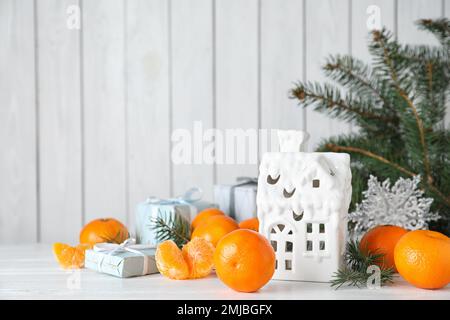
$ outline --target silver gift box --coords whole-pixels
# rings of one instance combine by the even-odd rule
[[[156,248],[149,248],[141,249],[138,244],[137,246],[129,246],[134,252],[123,250],[115,250],[114,248],[108,251],[96,251],[95,248],[91,250],[86,250],[85,255],[85,268],[122,278],[125,278],[150,274],[157,273],[159,272],[156,265],[155,256]],[[118,246],[120,245],[106,244],[113,246]]]
[[[214,202],[218,205],[220,210],[221,210],[239,222],[248,219],[256,217],[257,215],[256,201],[257,185],[256,179],[250,178],[239,178],[237,183],[233,185],[214,185]]]

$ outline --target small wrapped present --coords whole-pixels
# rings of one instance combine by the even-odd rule
[[[149,274],[158,273],[155,260],[155,255],[156,247],[149,245],[144,245],[136,244],[134,239],[128,239],[121,244],[105,243],[95,244],[92,250],[86,250],[85,255],[85,267],[89,269],[123,278],[146,275]]]
[[[200,188],[190,188],[183,196],[170,199],[161,199],[153,197],[148,198],[147,200],[137,205],[136,212],[136,235],[137,243],[156,245],[158,244],[156,230],[154,230],[154,220],[158,217],[162,217],[165,221],[174,220],[176,215],[180,216],[190,223],[197,213],[207,208],[216,207],[218,206],[210,202],[200,200],[203,193]]]
[[[248,177],[239,177],[236,184],[232,185],[214,185],[214,201],[218,204],[219,208],[230,216],[238,221],[241,221],[252,218],[257,216],[256,202],[257,184],[257,179]]]

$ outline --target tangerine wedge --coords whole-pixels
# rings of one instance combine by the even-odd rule
[[[189,267],[190,274],[189,278],[193,279],[206,277],[210,274],[213,268],[214,264],[214,246],[208,241],[202,238],[195,238],[185,245],[182,250],[183,256]]]
[[[156,263],[158,269],[161,274],[171,279],[179,280],[183,280],[188,278],[190,274],[188,264],[184,258],[182,252],[172,240],[168,240],[159,244],[156,251],[155,255]]]
[[[57,261],[62,268],[67,269],[78,269],[84,267],[85,254],[85,250],[90,248],[92,246],[85,244],[80,244],[74,247],[67,244],[61,243],[53,243],[53,252]]]

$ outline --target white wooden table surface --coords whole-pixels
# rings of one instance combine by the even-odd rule
[[[416,288],[409,285],[399,277],[393,285],[379,289],[366,289],[346,288],[338,290],[331,289],[327,283],[292,282],[271,280],[260,292],[248,294],[236,292],[228,288],[214,275],[204,279],[195,280],[175,281],[167,279],[158,274],[141,277],[122,279],[84,269],[76,272],[71,272],[60,269],[53,257],[50,245],[32,245],[0,246],[0,299],[450,299],[450,286],[440,290],[425,290]]]

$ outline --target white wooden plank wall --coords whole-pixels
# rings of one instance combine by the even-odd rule
[[[187,129],[193,133],[194,122],[201,122],[204,130],[214,127],[213,66],[213,3],[209,0],[194,0],[190,1],[178,0],[170,0],[171,26],[171,56],[172,66],[171,70],[172,104],[172,129]],[[205,197],[211,198],[214,181],[214,166],[200,163],[196,156],[192,154],[193,164],[179,164],[173,165],[172,185],[174,195],[181,195],[188,189],[195,185],[201,187],[205,192]]]
[[[321,69],[330,54],[349,54],[350,50],[350,14],[349,0],[324,0],[318,1],[310,0],[306,0],[306,48],[304,52],[306,55],[306,77],[307,81],[316,82],[324,82],[326,78]],[[311,137],[309,141],[309,150],[313,150],[320,143],[321,139],[329,137],[337,134],[350,132],[350,125],[339,120],[333,119],[324,114],[316,112],[308,107],[306,119],[306,129],[309,133]]]
[[[39,225],[41,240],[45,242],[57,239],[61,241],[70,241],[79,231],[82,224],[82,152],[81,129],[82,119],[80,77],[80,33],[76,30],[67,28],[66,21],[66,9],[72,5],[78,5],[78,1],[70,0],[59,1],[45,0],[36,1],[37,27],[37,46],[39,114],[38,132],[39,136],[39,187],[40,193],[39,210],[40,214]]]
[[[216,0],[214,16],[215,24],[215,51],[216,57],[215,64],[215,89],[216,125],[217,129],[258,129],[260,113],[259,109],[258,58],[259,38],[258,33],[260,0]],[[231,183],[239,176],[257,176],[257,165],[245,164],[230,165],[226,164],[218,164],[216,174],[218,183]]]
[[[437,42],[413,26],[413,20],[450,15],[450,0],[195,0],[191,1],[175,0],[0,0],[0,179],[0,243],[67,241],[76,243],[80,226],[93,218],[109,216],[118,218],[133,228],[135,204],[151,195],[165,197],[179,195],[192,186],[202,186],[208,199],[212,199],[212,188],[215,183],[231,183],[239,176],[256,176],[257,164],[230,165],[176,164],[171,163],[171,132],[175,129],[193,129],[194,123],[199,120],[204,128],[232,129],[307,129],[312,136],[310,150],[324,137],[355,130],[348,125],[311,111],[298,108],[295,100],[288,99],[289,91],[297,80],[324,81],[320,66],[330,53],[352,54],[364,60],[370,59],[367,49],[369,6],[379,7],[381,21],[402,41],[431,44]],[[78,6],[81,10],[81,29],[68,29],[67,20]],[[261,154],[274,141],[261,139],[256,154]]]
[[[167,36],[169,28],[169,8],[166,0],[135,0],[126,2],[126,80],[127,84],[126,97],[127,119],[128,169],[128,186],[129,190],[128,213],[128,223],[133,230],[133,215],[135,205],[151,195],[167,198],[170,194],[170,143],[169,72],[169,40]]]
[[[35,80],[36,68],[34,49],[35,43],[34,4],[32,0],[1,0],[0,5],[0,41],[1,45],[0,54],[0,150],[1,154],[0,163],[0,243],[25,242],[32,242],[37,240],[39,215],[38,214],[37,177],[37,136],[36,125],[37,121],[36,86]]]

